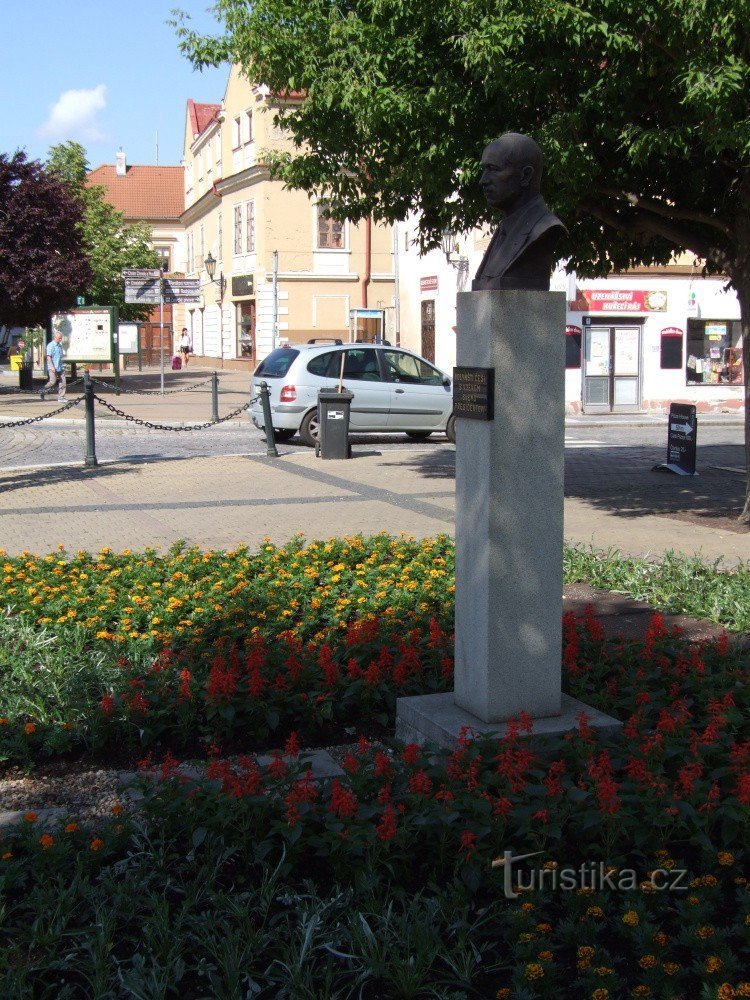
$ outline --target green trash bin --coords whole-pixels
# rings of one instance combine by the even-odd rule
[[[351,450],[348,438],[349,434],[350,408],[354,394],[345,389],[340,392],[335,388],[330,389],[320,389],[318,393],[318,405],[319,435],[317,453],[324,459],[347,459],[351,457]]]

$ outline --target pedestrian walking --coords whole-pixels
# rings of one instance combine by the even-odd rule
[[[40,392],[40,398],[44,401],[46,393],[51,392],[57,385],[58,401],[64,401],[66,390],[66,380],[64,364],[64,350],[62,344],[62,335],[59,331],[54,333],[53,339],[47,346],[46,352],[49,380]]]
[[[180,350],[182,354],[185,367],[187,368],[189,356],[192,351],[192,340],[188,331],[187,328],[183,328],[182,331],[180,343]]]

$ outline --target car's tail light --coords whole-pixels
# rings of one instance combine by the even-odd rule
[[[286,385],[281,388],[280,397],[280,402],[294,402],[296,399],[296,385]]]

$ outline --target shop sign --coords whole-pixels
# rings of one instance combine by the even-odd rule
[[[421,277],[420,280],[420,292],[438,291],[438,276],[436,275]]]
[[[453,368],[453,410],[456,417],[487,421],[492,420],[494,416],[494,368],[462,367]]]
[[[666,327],[661,330],[661,336],[679,337],[683,337],[683,329],[672,326],[670,327]]]
[[[662,312],[667,310],[667,292],[662,290],[616,289],[579,289],[577,298],[572,307],[579,311],[588,311],[596,313],[629,313]]]
[[[565,331],[566,335],[575,336],[582,336],[583,331],[581,327],[571,324],[566,325]]]
[[[233,297],[250,296],[254,295],[254,284],[253,275],[232,276],[231,293]]]

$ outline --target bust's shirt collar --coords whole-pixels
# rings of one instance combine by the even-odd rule
[[[540,193],[520,208],[501,219],[501,226],[506,240],[521,234],[542,211],[546,211],[546,205]]]

